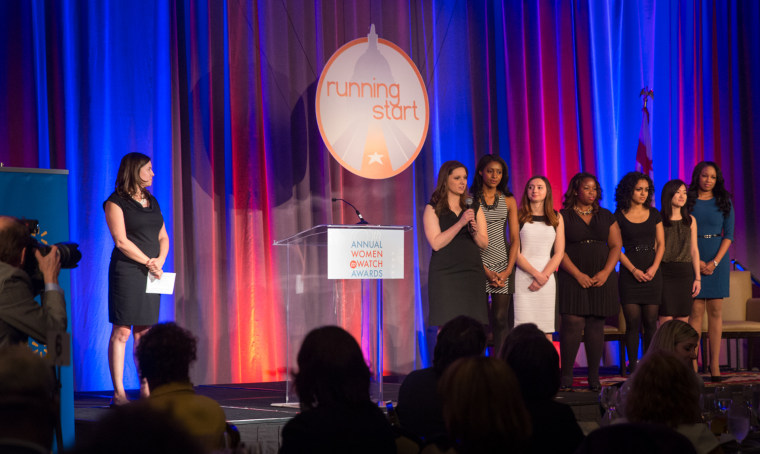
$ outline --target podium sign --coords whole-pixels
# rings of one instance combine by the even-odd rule
[[[404,279],[404,241],[403,230],[375,228],[354,229],[336,228],[327,228],[328,262],[328,279]]]

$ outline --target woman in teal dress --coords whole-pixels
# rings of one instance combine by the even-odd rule
[[[700,262],[700,272],[702,277],[700,293],[695,297],[689,321],[696,331],[701,333],[703,314],[707,308],[710,355],[710,371],[713,381],[720,381],[719,361],[722,331],[722,311],[723,299],[729,295],[730,261],[727,253],[734,237],[734,210],[720,169],[714,162],[704,161],[695,166],[688,192],[687,208],[697,221],[697,233]]]

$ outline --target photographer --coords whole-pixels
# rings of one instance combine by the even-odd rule
[[[35,292],[30,276],[22,269],[27,254],[30,253],[30,235],[26,226],[13,217],[0,216],[0,347],[25,342],[31,337],[42,343],[46,343],[47,331],[66,330],[67,322],[64,294],[58,283],[58,276],[61,268],[58,248],[54,245],[45,257],[37,249],[33,250],[44,279],[44,291],[41,296],[42,306],[34,300]]]

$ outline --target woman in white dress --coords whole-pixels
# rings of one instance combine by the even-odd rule
[[[535,323],[547,336],[551,341],[551,335],[555,330],[556,283],[554,275],[564,255],[565,242],[563,218],[553,208],[552,190],[549,182],[544,176],[534,176],[526,184],[518,213],[520,228],[520,248],[517,260],[514,301],[515,326],[524,323]]]

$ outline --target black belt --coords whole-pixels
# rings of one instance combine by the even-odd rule
[[[598,243],[602,243],[604,242],[599,240],[587,239],[589,240],[584,240],[577,242],[580,244],[585,244]]]
[[[699,237],[707,239],[712,238],[718,237],[722,237],[722,234],[720,233],[716,234],[713,234],[699,235]]]
[[[652,245],[644,244],[637,244],[639,245],[635,245],[625,246],[625,250],[627,251],[646,252],[650,251],[654,251],[654,247]]]

